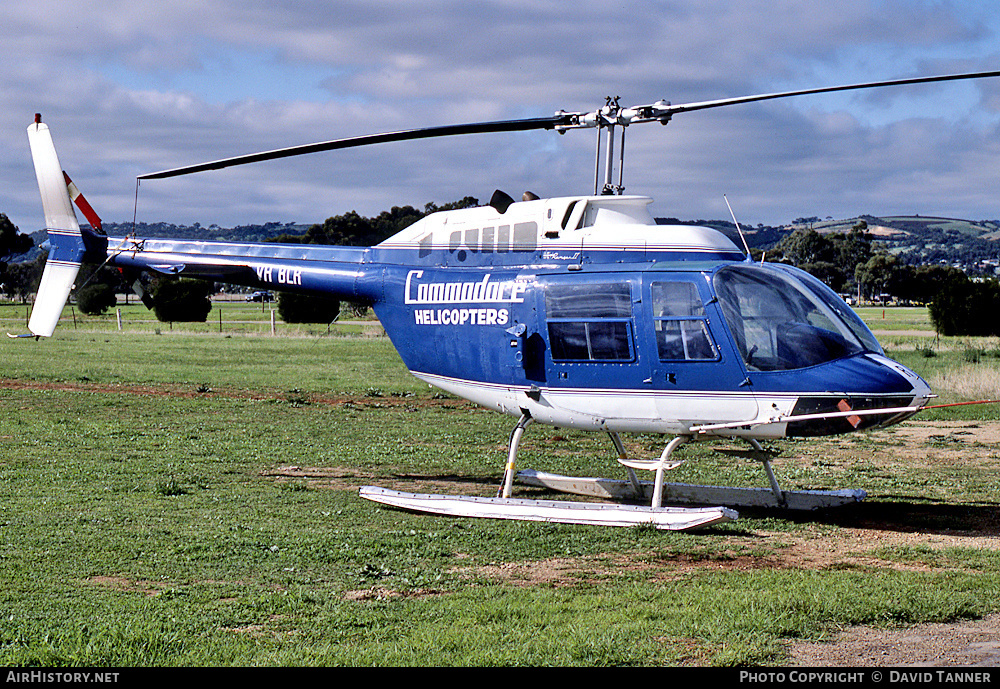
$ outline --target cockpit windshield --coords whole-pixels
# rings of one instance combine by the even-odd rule
[[[840,297],[822,283],[806,273],[785,266],[761,264],[742,264],[724,267],[715,274],[713,284],[727,323],[748,369],[759,371],[777,371],[808,367],[866,351],[883,352],[868,329]]]

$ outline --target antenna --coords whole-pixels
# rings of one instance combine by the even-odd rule
[[[728,200],[728,199],[724,193],[724,199],[736,226],[738,232],[746,250],[746,261],[749,262],[752,260],[750,250],[744,235]]]

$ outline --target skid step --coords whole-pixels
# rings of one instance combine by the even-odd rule
[[[858,489],[782,491],[780,502],[772,489],[698,485],[675,483],[663,483],[663,501],[671,503],[723,505],[730,507],[773,507],[794,510],[813,510],[855,504],[868,496],[866,492]],[[653,483],[646,481],[639,482],[644,494],[637,496],[631,481],[600,478],[570,477],[530,470],[522,470],[517,473],[517,479],[522,484],[547,488],[565,493],[610,499],[648,500],[653,495]]]
[[[360,489],[360,496],[369,500],[407,510],[442,515],[577,524],[615,526],[631,526],[649,524],[660,530],[682,530],[700,528],[735,520],[739,515],[734,510],[723,507],[685,508],[676,507],[656,508],[645,506],[620,505],[543,500],[473,497],[407,493],[371,486],[365,486]]]

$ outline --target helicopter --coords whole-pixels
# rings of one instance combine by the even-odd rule
[[[839,295],[809,273],[785,264],[752,261],[748,245],[709,227],[657,224],[649,210],[650,198],[625,195],[621,182],[626,127],[642,123],[666,124],[678,113],[819,93],[1000,76],[993,71],[853,84],[673,105],[666,101],[626,108],[610,97],[600,109],[534,118],[442,126],[354,137],[267,151],[141,175],[140,182],[325,151],[425,138],[537,130],[596,129],[598,141],[593,194],[545,199],[526,191],[519,202],[498,190],[486,206],[434,212],[377,245],[368,247],[236,243],[107,236],[96,231],[101,221],[60,166],[49,128],[37,114],[27,131],[48,229],[50,250],[26,334],[12,337],[51,337],[83,262],[116,266],[132,278],[147,273],[234,283],[257,289],[330,296],[370,304],[409,372],[429,385],[517,419],[509,438],[502,481],[495,497],[412,494],[365,485],[361,497],[403,509],[437,514],[621,526],[648,523],[659,529],[701,528],[737,518],[740,506],[811,510],[856,503],[866,497],[864,490],[783,490],[760,441],[856,432],[896,424],[927,408],[935,395],[919,375],[887,357],[874,335]],[[620,479],[568,477],[516,468],[523,433],[534,424],[607,433],[626,475]],[[760,462],[769,485],[760,489],[666,483],[665,472],[683,463],[676,453],[686,442],[736,438],[751,446],[746,455]],[[657,433],[672,437],[657,459],[629,458],[621,433]],[[514,478],[520,483],[592,497],[610,498],[613,502],[514,499]],[[78,224],[73,205],[84,213],[90,227]],[[653,481],[639,479],[636,471],[652,471]]]

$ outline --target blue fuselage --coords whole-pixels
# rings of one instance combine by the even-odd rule
[[[860,320],[844,325],[846,304],[799,270],[746,263],[739,252],[680,252],[640,250],[551,251],[547,250],[473,251],[460,244],[447,248],[370,248],[145,240],[138,251],[134,240],[109,239],[110,262],[124,268],[220,280],[258,288],[328,295],[371,304],[409,371],[428,382],[489,407],[556,425],[596,429],[683,432],[703,424],[758,420],[754,429],[725,429],[728,435],[772,436],[826,434],[897,421],[905,415],[892,414],[762,426],[759,421],[769,415],[902,407],[926,400],[930,393],[924,381],[886,357]]]

